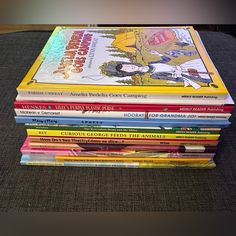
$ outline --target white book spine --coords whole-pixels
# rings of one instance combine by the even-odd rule
[[[221,120],[228,119],[232,115],[229,113],[182,113],[176,112],[172,113],[168,112],[127,112],[105,111],[89,111],[83,112],[85,111],[67,110],[35,110],[19,109],[15,109],[16,115],[23,116],[43,116],[66,117],[72,117],[95,118],[114,118],[137,119],[191,119],[212,120],[210,119],[217,120]]]
[[[180,104],[185,105],[202,105],[203,103],[209,105],[224,105],[226,96],[224,95],[212,96],[204,95],[206,96],[200,95],[169,95],[151,94],[147,95],[141,94],[117,94],[111,93],[107,94],[103,93],[93,93],[94,96],[88,96],[85,94],[92,94],[92,93],[79,93],[83,96],[68,96],[64,93],[56,94],[58,95],[46,94],[50,92],[44,92],[41,94],[29,95],[26,91],[18,92],[17,101],[42,101],[65,102],[98,103],[105,103],[110,102],[108,103],[140,104],[167,104],[176,105]]]

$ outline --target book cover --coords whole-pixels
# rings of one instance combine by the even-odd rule
[[[150,93],[150,98],[164,97],[167,99],[173,95],[178,95],[183,99],[224,99],[228,92],[212,62],[208,56],[197,34],[191,26],[175,26],[173,27],[109,27],[87,28],[57,27],[54,31],[41,53],[17,89],[20,95],[41,96],[94,97],[116,97],[119,99],[137,98],[146,99]]]

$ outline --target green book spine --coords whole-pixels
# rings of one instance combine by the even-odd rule
[[[111,127],[113,128],[105,127],[101,127],[81,126],[63,126],[57,125],[53,126],[53,125],[49,126],[41,125],[26,125],[27,130],[28,129],[33,129],[54,130],[64,130],[83,131],[87,131],[108,132],[120,132],[135,133],[133,132],[140,133],[166,133],[187,134],[219,134],[220,130],[220,128],[195,128],[197,127],[189,128],[183,128],[179,127],[167,128],[161,127],[157,129],[131,128],[119,128]]]

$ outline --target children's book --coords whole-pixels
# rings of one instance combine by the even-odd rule
[[[233,102],[231,103],[226,101],[225,105],[208,105],[204,104],[200,105],[185,105],[155,104],[139,104],[105,103],[84,103],[62,102],[52,102],[32,101],[28,101],[22,100],[24,101],[15,101],[14,104],[15,109],[21,109],[28,110],[26,109],[37,110],[56,110],[85,111],[83,112],[90,111],[97,111],[101,112],[108,111],[112,111],[147,112],[178,112],[185,113],[189,112],[200,113],[231,113],[233,110]]]
[[[174,153],[168,150],[162,151],[154,148],[156,146],[149,146],[148,149],[146,145],[143,150],[140,146],[131,145],[127,147],[123,145],[117,146],[119,145],[109,145],[111,146],[106,145],[100,146],[101,145],[95,147],[87,144],[82,145],[78,148],[57,148],[53,147],[49,148],[48,147],[40,148],[31,147],[29,140],[27,138],[21,149],[22,154],[34,154],[51,155],[71,157],[72,156],[84,156],[99,157],[97,158],[104,157],[139,157],[148,158],[146,157],[153,158],[183,158],[181,157],[188,158],[213,158],[216,153],[194,152],[178,152],[179,150],[178,145]]]
[[[23,154],[20,161],[21,165],[25,165],[48,166],[57,166],[92,167],[102,167],[135,168],[206,168],[210,169],[216,166],[213,160],[198,160],[190,162],[188,160],[166,161],[167,160],[161,161],[156,162],[152,161],[124,161],[89,161],[85,160],[79,161],[67,160],[65,161],[56,159],[55,156],[49,156],[33,154]]]
[[[130,119],[108,118],[95,118],[97,117],[92,118],[88,117],[88,118],[64,117],[40,116],[15,116],[16,123],[42,124],[52,125],[56,124],[57,125],[68,125],[91,126],[108,126],[117,127],[121,126],[138,127],[144,127],[142,126],[151,127],[163,126],[168,127],[216,127],[220,128],[229,126],[231,122],[225,119],[221,120],[209,120],[203,119],[205,120],[196,119],[198,120],[192,119]]]
[[[191,26],[175,26],[173,27],[100,27],[88,28],[56,27],[44,48],[31,68],[17,89],[21,98],[28,100],[34,97],[48,97],[52,99],[72,98],[76,101],[92,98],[102,101],[112,100],[119,101],[139,99],[140,102],[161,99],[159,101],[177,99],[187,101],[198,101],[200,105],[202,100],[211,101],[219,101],[223,102],[228,92],[217,71],[209,57],[198,35]]]
[[[217,150],[215,149],[219,142],[218,140],[202,140],[172,139],[164,139],[166,140],[160,139],[127,139],[105,138],[85,138],[71,137],[39,136],[28,136],[29,141],[31,147],[36,148],[46,148],[44,147],[53,148],[80,148],[83,144],[102,145],[144,145],[148,145],[159,146],[156,148],[164,148],[168,147],[168,151],[173,151],[173,146],[179,146],[184,145],[186,150],[190,152],[196,151],[201,152],[206,149],[199,146],[210,146],[211,153]]]

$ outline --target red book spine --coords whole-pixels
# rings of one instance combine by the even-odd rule
[[[18,109],[24,109],[47,110],[73,110],[96,111],[134,111],[139,112],[137,111],[156,112],[186,112],[201,113],[199,112],[206,113],[231,113],[234,107],[230,105],[223,105],[219,106],[215,105],[164,105],[160,104],[156,105],[150,104],[120,104],[98,103],[82,103],[60,102],[42,102],[20,101],[15,101],[14,106]]]

